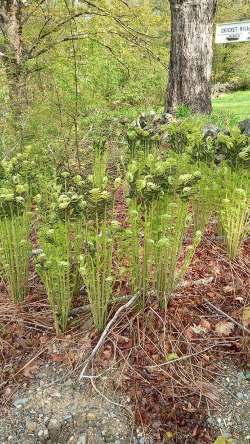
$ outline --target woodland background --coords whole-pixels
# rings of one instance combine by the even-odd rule
[[[25,76],[25,111],[22,115],[21,124],[25,144],[34,144],[38,152],[44,147],[50,145],[55,153],[60,152],[63,146],[74,147],[80,141],[84,142],[100,133],[113,138],[118,118],[132,118],[142,111],[150,109],[160,110],[163,106],[166,90],[170,40],[170,14],[168,1],[156,0],[135,1],[128,4],[120,0],[100,0],[96,3],[59,1],[25,3],[25,18],[22,29],[22,44],[27,54],[24,66]],[[250,68],[249,44],[214,45],[213,83],[232,83],[236,89],[247,89],[250,85]],[[17,142],[4,64],[0,62],[0,152],[12,151]],[[218,2],[216,23],[234,20],[250,19],[250,1],[222,0]],[[0,47],[4,37],[0,35]],[[73,15],[77,17],[73,20],[68,19]]]

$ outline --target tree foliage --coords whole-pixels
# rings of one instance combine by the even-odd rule
[[[77,145],[82,139],[87,138],[86,128],[91,129],[93,120],[97,123],[102,119],[102,110],[110,110],[115,114],[116,110],[137,108],[144,109],[162,106],[164,100],[170,41],[170,15],[168,3],[161,0],[130,1],[122,0],[75,1],[67,0],[48,1],[38,0],[0,0],[0,130],[1,136],[0,143],[5,152],[11,151],[20,141],[24,144],[36,142],[38,146],[51,144],[55,147]],[[214,82],[237,82],[242,86],[247,86],[250,78],[249,45],[247,44],[216,45],[215,50],[213,76]],[[220,0],[216,20],[218,22],[239,19],[250,18],[250,1]],[[19,41],[11,42],[7,18],[11,5],[15,8],[18,25]],[[15,127],[17,119],[20,114],[19,133],[18,142],[15,137]],[[18,67],[15,44],[19,45]],[[13,103],[17,109],[13,119]]]

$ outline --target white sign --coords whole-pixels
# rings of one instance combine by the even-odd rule
[[[220,44],[231,43],[243,42],[250,41],[250,21],[242,21],[240,22],[218,24],[216,28],[216,43]]]

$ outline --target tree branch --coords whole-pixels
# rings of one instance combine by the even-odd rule
[[[29,54],[28,58],[30,59],[34,59],[49,51],[58,45],[62,43],[74,40],[79,40],[84,39],[90,34],[88,33],[79,33],[81,34],[66,36],[54,42],[50,45],[47,47],[42,49],[33,55],[31,54]]]

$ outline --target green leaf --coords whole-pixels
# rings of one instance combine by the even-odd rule
[[[177,359],[178,357],[178,355],[174,352],[170,353],[165,356],[166,361],[173,361]]]
[[[232,444],[233,440],[229,438],[229,440],[227,437],[221,436],[219,437],[218,437],[214,443],[215,444]]]

